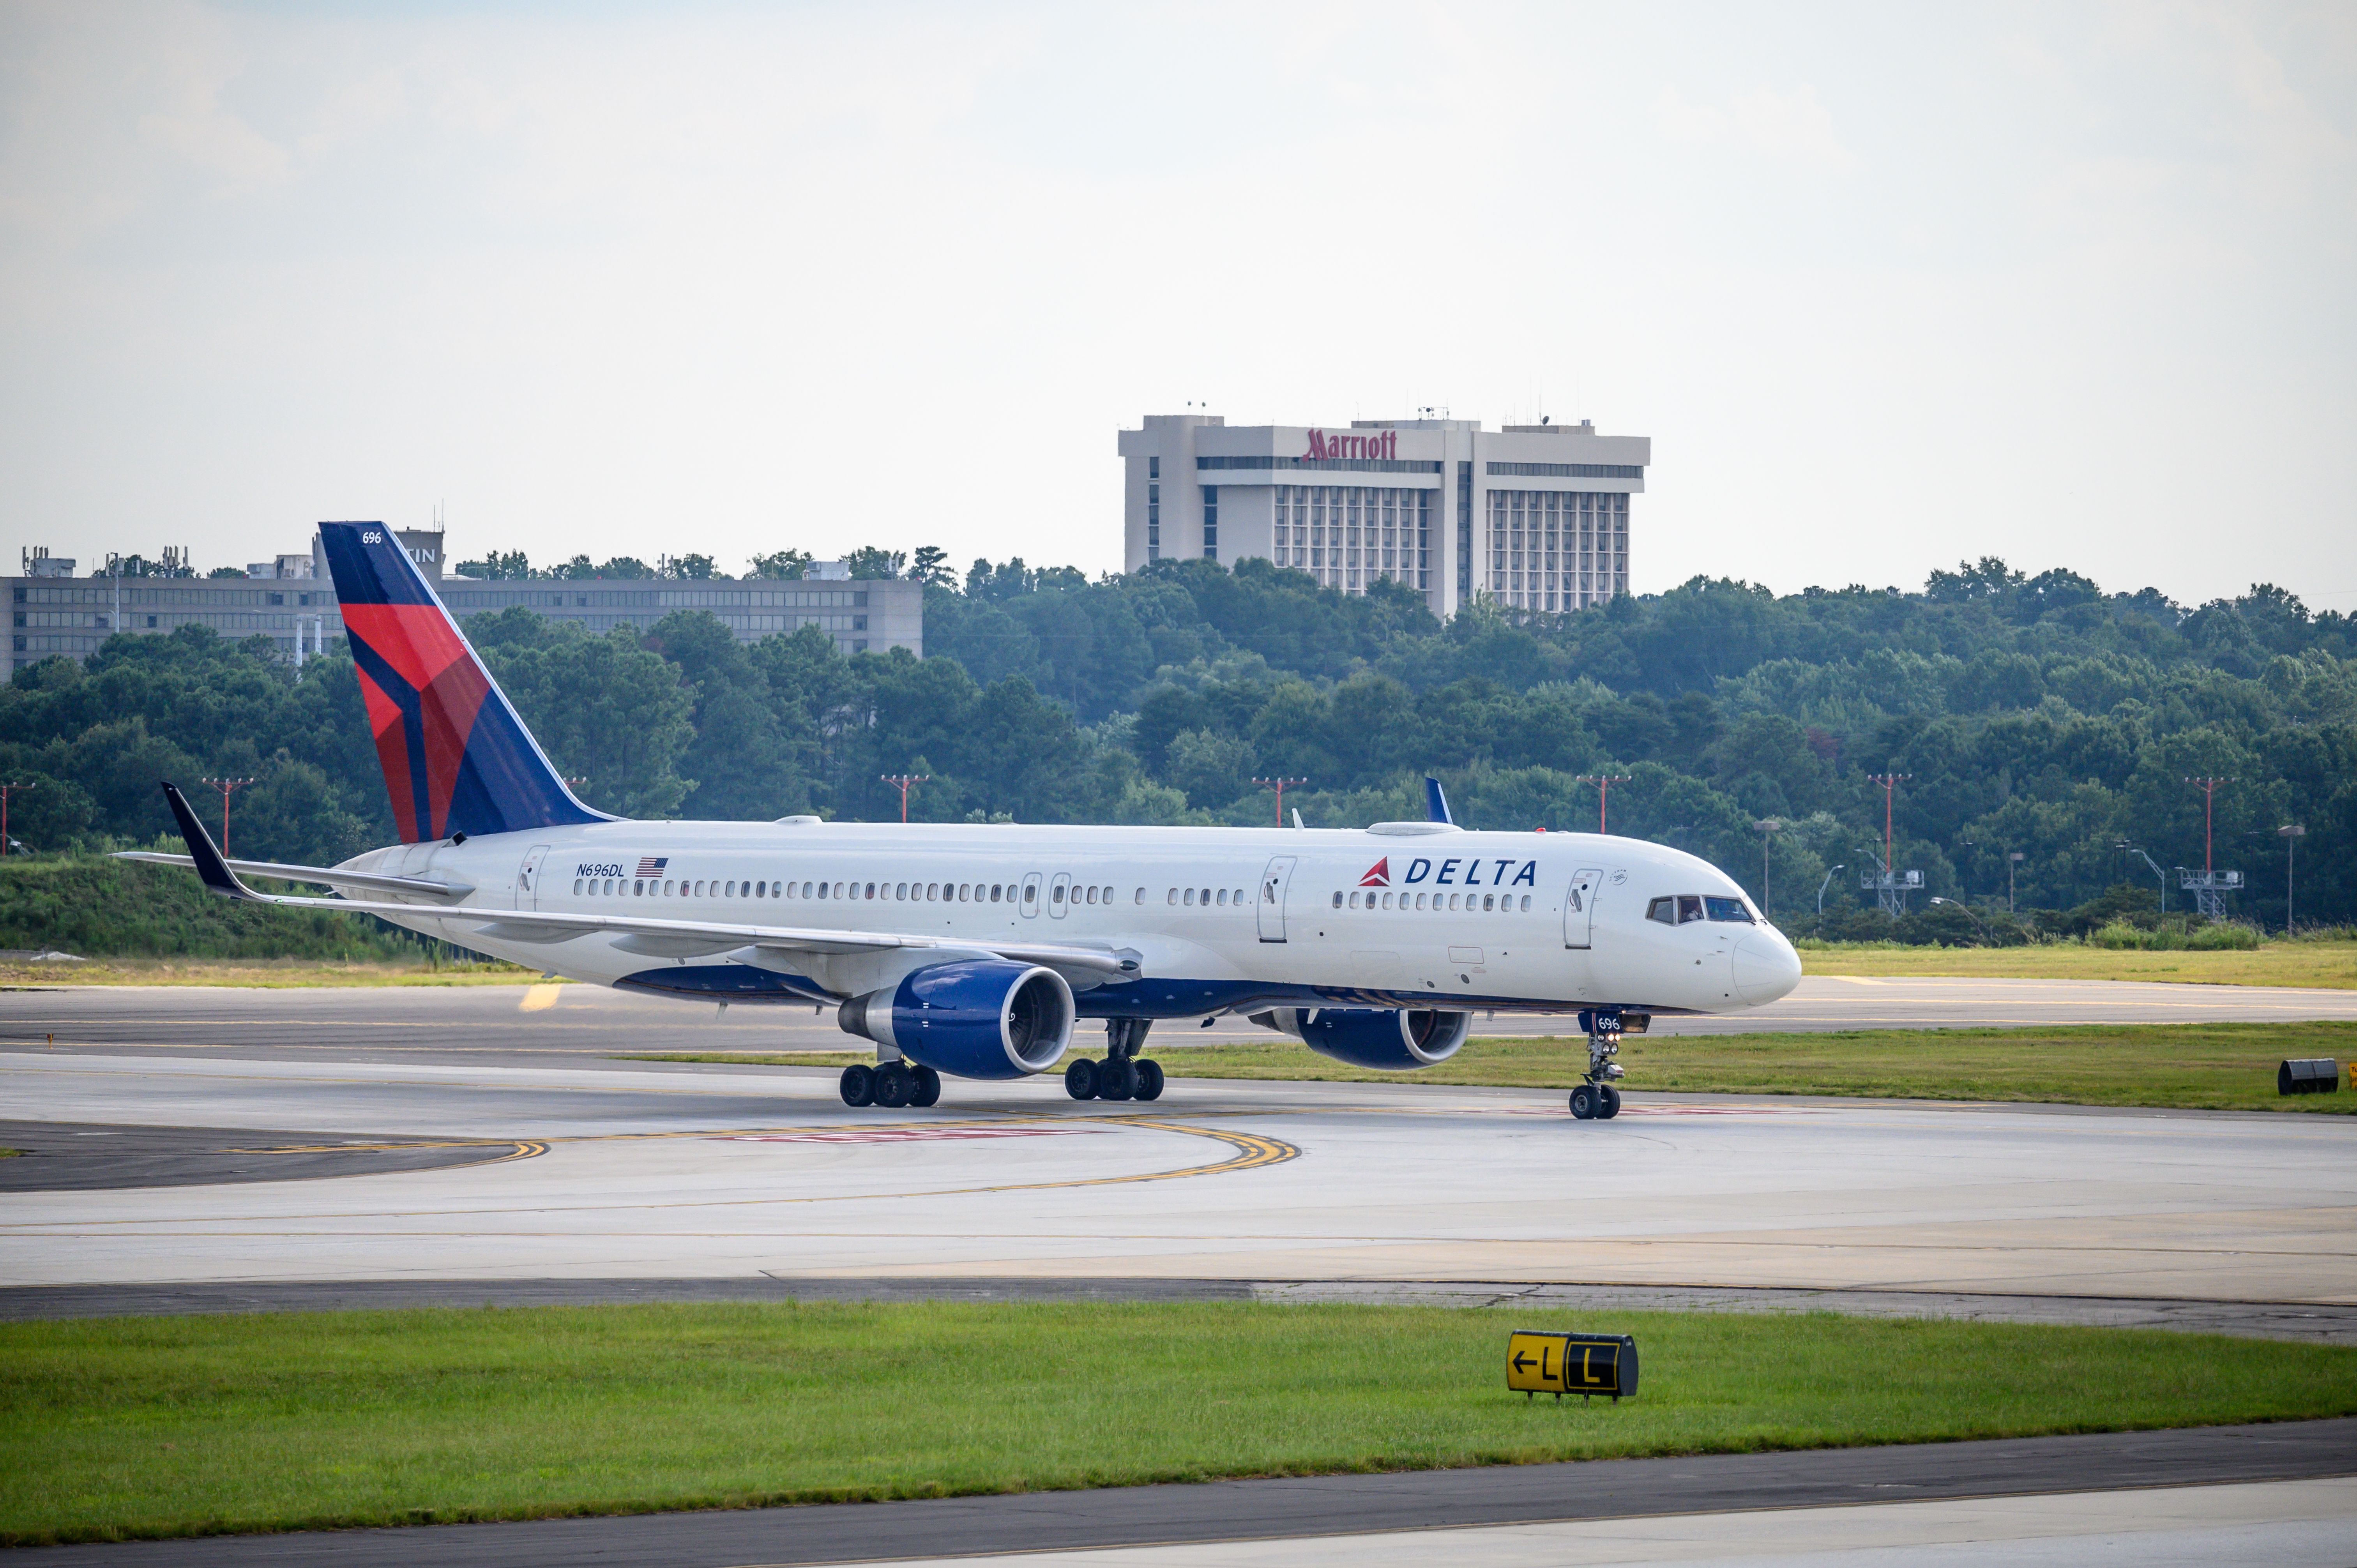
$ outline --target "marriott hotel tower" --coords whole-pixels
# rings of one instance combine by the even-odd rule
[[[1504,607],[1544,612],[1583,609],[1629,590],[1629,508],[1650,462],[1650,437],[1598,435],[1590,425],[1514,425],[1489,432],[1469,420],[1354,421],[1349,427],[1227,426],[1219,415],[1146,415],[1140,428],[1118,433],[1125,467],[1125,567],[1133,572],[1153,559],[1201,557],[1226,562],[1254,556],[1308,572],[1322,584],[1354,594],[1386,577],[1422,592],[1436,615],[1446,618],[1480,593]]]

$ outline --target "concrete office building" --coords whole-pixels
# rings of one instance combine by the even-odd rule
[[[187,624],[207,625],[226,638],[269,637],[291,661],[334,644],[343,632],[330,575],[315,550],[253,564],[239,578],[76,576],[75,561],[28,549],[20,575],[5,580],[12,618],[10,671],[58,654],[84,660],[114,633],[162,634]],[[923,585],[903,581],[726,579],[524,580],[484,582],[444,574],[444,534],[438,530],[395,530],[396,535],[457,618],[522,605],[552,618],[575,621],[596,634],[624,625],[645,630],[677,609],[708,609],[744,641],[816,624],[847,654],[904,647],[921,658]]]
[[[1229,563],[1253,556],[1308,571],[1322,584],[1354,594],[1386,577],[1423,593],[1435,614],[1446,618],[1481,594],[1506,608],[1546,613],[1586,608],[1629,590],[1629,511],[1650,462],[1650,437],[1597,435],[1590,424],[1518,425],[1485,432],[1477,421],[1441,419],[1354,421],[1349,427],[1228,426],[1220,415],[1146,415],[1139,429],[1120,431],[1117,448],[1125,463],[1125,568],[1135,571],[1152,560],[1202,557]]]

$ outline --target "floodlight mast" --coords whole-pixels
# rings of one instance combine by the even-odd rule
[[[2295,927],[2294,896],[2295,846],[2298,838],[2304,836],[2306,830],[2303,824],[2287,824],[2278,828],[2279,835],[2284,838],[2287,847],[2287,908],[2286,932],[2287,940],[2294,934]]]

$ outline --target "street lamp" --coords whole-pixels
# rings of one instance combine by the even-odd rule
[[[1835,875],[1846,869],[1846,864],[1837,864],[1828,870],[1821,886],[1817,899],[1817,914],[1821,922],[1823,915],[1823,904],[1825,892]]]
[[[2305,834],[2305,825],[2290,824],[2278,828],[2279,834],[2284,837],[2287,847],[2287,938],[2292,937],[2294,927],[2294,854],[2297,840]]]
[[[2024,853],[2016,851],[2007,854],[2008,868],[2008,915],[2015,914],[2015,873],[2018,866],[2025,858]]]
[[[1770,850],[1774,833],[1782,831],[1785,825],[1781,820],[1770,817],[1756,821],[1753,826],[1763,834],[1763,865],[1761,913],[1764,918],[1769,914],[1770,890]]]
[[[1987,931],[1986,927],[1967,907],[1958,901],[1940,897],[1934,897],[1928,901],[1934,906],[1945,905],[1958,909],[1973,921],[1986,943],[1987,940]]]
[[[7,835],[6,827],[7,802],[11,794],[37,787],[37,781],[13,781],[0,785],[0,856],[9,852],[7,846],[15,842]]]

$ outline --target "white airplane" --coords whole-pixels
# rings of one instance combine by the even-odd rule
[[[1151,1021],[1240,1014],[1359,1068],[1411,1070],[1444,1061],[1463,1044],[1474,1012],[1577,1014],[1589,1047],[1586,1079],[1569,1094],[1575,1118],[1610,1118],[1620,1108],[1619,1040],[1661,1013],[1724,1014],[1761,1006],[1790,993],[1802,972],[1795,950],[1716,866],[1667,846],[1607,835],[1469,832],[1451,822],[1438,782],[1428,780],[1429,819],[1345,830],[834,823],[809,815],[760,822],[616,820],[576,800],[423,576],[381,523],[322,523],[320,531],[403,841],[330,868],[223,859],[178,789],[164,786],[190,854],[124,857],[193,866],[216,895],[294,907],[357,910],[553,974],[700,1002],[834,1005],[841,1028],[875,1042],[877,1062],[845,1069],[841,1094],[850,1105],[934,1104],[942,1075],[1002,1080],[1059,1069],[1074,1099],[1155,1100],[1164,1073],[1140,1052]],[[1105,1057],[1064,1061],[1080,1018],[1105,1022]],[[257,894],[243,875],[326,885],[337,898]]]

